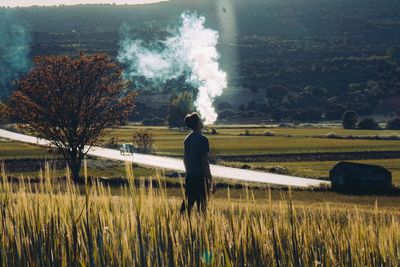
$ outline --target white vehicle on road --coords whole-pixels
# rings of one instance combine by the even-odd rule
[[[122,144],[120,148],[120,154],[123,155],[133,155],[134,150],[134,146],[131,144]]]

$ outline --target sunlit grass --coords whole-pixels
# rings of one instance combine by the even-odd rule
[[[133,187],[134,175],[129,163],[126,168],[130,185],[122,188],[120,196],[113,196],[110,189],[98,184],[84,186],[83,190],[69,182],[65,184],[52,184],[52,170],[43,171],[40,184],[22,183],[18,185],[7,183],[4,172],[0,190],[1,219],[0,230],[0,260],[3,266],[22,266],[27,264],[35,266],[193,266],[203,265],[218,266],[350,266],[398,266],[400,256],[400,215],[398,211],[377,208],[367,209],[326,205],[306,205],[290,200],[291,193],[283,195],[281,200],[272,200],[270,191],[266,190],[264,201],[254,200],[251,190],[244,190],[244,199],[233,200],[228,189],[225,199],[212,199],[206,216],[193,213],[191,217],[180,215],[179,210],[182,197],[170,197],[167,190],[160,188]]]

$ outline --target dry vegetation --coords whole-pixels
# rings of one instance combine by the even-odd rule
[[[169,196],[167,189],[160,189],[129,186],[121,189],[121,196],[112,195],[111,190],[100,185],[77,187],[70,183],[59,185],[51,184],[51,173],[48,169],[42,175],[42,181],[39,185],[25,184],[13,185],[6,182],[4,172],[0,190],[0,198],[2,222],[0,226],[0,260],[3,266],[75,266],[79,265],[96,266],[197,266],[201,265],[222,266],[383,266],[398,266],[400,257],[400,215],[398,211],[375,208],[327,205],[309,205],[292,201],[289,193],[284,200],[272,200],[270,191],[265,191],[267,201],[256,201],[251,191],[245,190],[245,198],[236,200],[229,197],[222,199],[212,199],[206,218],[195,213],[189,218],[179,214],[180,197]],[[127,164],[127,175],[131,185],[134,180],[131,166]]]

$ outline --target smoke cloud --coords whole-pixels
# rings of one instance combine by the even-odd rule
[[[0,14],[0,97],[4,97],[8,95],[12,87],[12,82],[17,79],[28,70],[30,65],[29,57],[29,48],[30,36],[23,26],[19,25],[11,15],[3,11]]]
[[[126,38],[121,44],[121,50],[119,54],[119,61],[127,65],[126,75],[132,79],[139,77],[144,77],[152,82],[161,84],[173,79],[184,76],[186,78],[186,82],[198,89],[196,99],[194,105],[204,120],[206,124],[211,124],[215,122],[217,118],[217,114],[213,106],[213,102],[216,97],[221,95],[227,86],[227,76],[225,72],[220,69],[218,61],[219,54],[216,48],[219,36],[217,31],[205,27],[205,18],[194,13],[190,13],[186,12],[181,15],[181,23],[179,28],[176,33],[165,39],[152,44],[151,48],[145,45],[143,41]]]

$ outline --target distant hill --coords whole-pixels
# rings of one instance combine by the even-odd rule
[[[30,28],[33,36],[32,55],[55,54],[73,54],[80,50],[88,52],[104,51],[115,56],[119,48],[120,30],[123,24],[129,25],[131,34],[146,40],[150,40],[166,36],[166,25],[175,26],[179,21],[179,15],[186,10],[195,10],[207,18],[207,26],[219,30],[221,35],[220,51],[222,67],[229,73],[229,87],[223,97],[217,100],[223,110],[231,106],[230,117],[251,116],[258,118],[267,118],[300,120],[339,119],[344,110],[353,109],[362,115],[377,113],[395,113],[394,105],[384,107],[382,103],[400,96],[400,0],[237,0],[229,1],[203,0],[174,0],[169,2],[138,6],[88,5],[61,7],[37,7],[13,9],[14,15]],[[179,90],[182,86],[176,82],[167,86],[167,90]],[[0,9],[0,14],[7,11]]]

